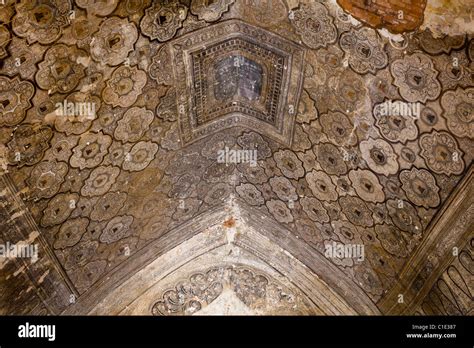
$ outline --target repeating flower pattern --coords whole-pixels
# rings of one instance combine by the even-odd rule
[[[36,1],[22,1],[16,4],[17,13],[12,21],[12,28],[15,34],[19,36],[27,39],[29,43],[38,42],[42,44],[50,44],[57,40],[60,36],[64,27],[69,24],[69,16],[72,9],[70,0],[40,0]]]
[[[400,95],[406,100],[410,102],[420,102],[424,103],[428,100],[435,100],[439,95],[442,87],[437,79],[438,72],[434,69],[432,60],[424,54],[417,53],[399,60],[394,61],[391,66],[391,72],[395,80],[394,83],[399,89]]]
[[[187,16],[188,8],[180,3],[176,0],[172,0],[165,3],[159,2],[154,2],[152,6],[145,11],[145,15],[142,19],[140,26],[143,33],[144,34],[152,39],[156,39],[160,41],[166,41],[174,37],[178,29],[182,27],[183,22]]]
[[[134,44],[138,38],[138,32],[134,24],[127,21],[127,19],[121,19],[117,17],[112,17],[103,22],[98,32],[93,36],[91,44],[91,55],[94,60],[114,66],[115,66],[124,62],[128,55],[133,49]]]
[[[134,258],[137,251],[172,236],[168,232],[208,212],[232,204],[264,214],[290,231],[299,241],[322,253],[331,243],[364,244],[366,261],[351,258],[330,260],[376,302],[392,286],[404,264],[422,240],[423,231],[472,163],[472,71],[473,45],[469,38],[429,37],[424,32],[414,32],[405,38],[408,44],[404,50],[392,46],[389,39],[362,25],[355,25],[331,3],[305,2],[294,6],[281,0],[272,1],[271,11],[260,2],[219,1],[82,0],[70,1],[37,0],[15,3],[7,0],[8,6],[0,6],[0,23],[10,23],[0,27],[0,137],[4,146],[0,146],[1,168],[9,172],[46,240],[81,295],[120,263]],[[176,83],[183,79],[175,74],[176,51],[198,39],[212,40],[214,22],[235,18],[245,12],[245,19],[305,48],[301,64],[290,72],[305,74],[300,86],[294,89],[296,104],[283,106],[294,110],[291,142],[283,143],[262,134],[260,127],[228,127],[223,131],[205,134],[188,144],[181,139],[183,94]],[[420,118],[383,115],[380,107],[386,101],[420,103]],[[95,114],[90,117],[57,117],[56,104],[66,102],[95,104]],[[234,150],[257,150],[257,164],[217,162],[217,153],[226,148]],[[272,77],[266,73],[262,88],[268,88]],[[258,63],[268,70],[268,60],[261,55]],[[179,48],[174,44],[186,34]],[[252,39],[258,48],[260,37]],[[196,82],[190,78],[187,88]]]
[[[48,49],[43,60],[39,65],[39,70],[36,75],[35,79],[39,87],[46,90],[51,94],[56,92],[63,93],[67,93],[73,90],[79,83],[82,78],[85,77],[85,69],[84,62],[80,59],[86,59],[87,53],[72,46],[68,46],[63,44],[58,44]]]
[[[337,37],[337,31],[332,18],[329,14],[327,8],[321,3],[313,2],[309,4],[300,4],[300,7],[296,10],[290,13],[290,20],[300,35],[303,42],[311,48],[316,49],[321,47],[325,47],[335,41]]]
[[[425,160],[430,169],[437,173],[449,175],[452,174],[459,174],[463,172],[465,165],[462,157],[463,153],[459,148],[454,138],[449,133],[432,131],[432,133],[424,134],[420,137],[421,155]]]
[[[134,67],[121,66],[114,71],[111,78],[107,81],[106,86],[103,91],[102,96],[105,102],[114,106],[128,107],[134,104],[146,83],[146,74],[145,72]]]
[[[361,74],[364,74],[368,72],[374,73],[387,65],[388,61],[388,57],[384,50],[383,44],[379,38],[376,31],[365,27],[358,29],[352,29],[348,32],[343,33],[340,38],[340,46],[349,55],[349,64],[355,71]]]
[[[445,112],[445,117],[447,120],[447,126],[452,133],[460,137],[467,137],[474,138],[474,88],[469,88],[465,90],[459,88],[455,91],[448,91],[441,97],[441,104]]]
[[[4,125],[11,126],[18,124],[25,118],[27,109],[31,107],[31,103],[30,101],[34,94],[34,87],[29,81],[22,81],[17,78],[11,79],[4,77],[0,77],[0,126]]]
[[[435,207],[439,205],[440,199],[438,194],[439,188],[436,184],[435,178],[427,170],[423,169],[412,168],[410,171],[405,170],[400,173],[400,179],[402,183],[402,188],[410,201],[417,205],[421,205],[427,208],[431,207]]]

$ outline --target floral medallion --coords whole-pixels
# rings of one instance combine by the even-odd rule
[[[454,174],[460,174],[464,171],[465,165],[462,158],[463,152],[459,149],[456,141],[449,133],[433,131],[428,134],[422,134],[420,138],[421,155],[425,160],[429,168],[436,173],[449,175]]]
[[[78,6],[87,10],[88,14],[93,15],[102,16],[106,16],[110,14],[114,11],[118,4],[120,0],[75,0]]]
[[[247,183],[243,183],[236,187],[236,190],[240,197],[248,204],[252,206],[256,206],[261,205],[265,202],[264,201],[262,194],[254,185]]]
[[[343,212],[349,221],[356,225],[368,227],[373,226],[373,222],[372,213],[364,201],[357,197],[349,196],[345,196],[340,198],[339,202]]]
[[[127,215],[122,216],[118,216],[110,220],[107,224],[103,232],[100,236],[99,240],[103,243],[110,244],[118,241],[129,236],[133,233],[131,226],[134,220],[133,216]]]
[[[87,54],[85,51],[78,49],[73,46],[67,46],[63,44],[58,44],[48,49],[43,60],[39,65],[39,70],[36,75],[35,79],[39,87],[47,91],[51,94],[56,92],[63,93],[67,93],[73,90],[79,83],[82,78],[85,77],[85,67],[81,61],[86,59]]]
[[[441,91],[441,86],[437,78],[438,73],[434,68],[432,60],[428,56],[418,53],[417,53],[392,62],[391,72],[395,80],[394,83],[399,89],[400,95],[406,100],[410,102],[420,102],[424,103],[428,100],[433,100],[437,98]]]
[[[326,210],[323,206],[320,201],[314,198],[308,197],[303,197],[300,201],[302,208],[309,218],[313,221],[322,223],[329,222],[329,217]]]
[[[134,104],[146,83],[147,78],[145,72],[134,67],[121,66],[114,71],[111,78],[107,81],[106,86],[102,92],[102,96],[105,102],[115,107],[119,106],[124,107],[129,107]]]
[[[207,0],[193,0],[191,4],[191,12],[198,17],[199,20],[203,20],[207,22],[213,22],[219,20],[224,12],[226,12],[229,10],[229,6],[235,2],[235,0],[215,0],[211,1]]]
[[[377,173],[382,174],[386,176],[397,173],[399,168],[399,165],[397,161],[397,155],[395,154],[391,145],[385,141],[381,139],[374,139],[370,138],[369,140],[365,140],[359,143],[360,148],[363,158],[366,162],[370,169],[371,169]]]
[[[285,203],[279,200],[271,200],[266,202],[267,207],[270,212],[278,222],[283,223],[289,223],[293,221],[293,217],[290,210]]]
[[[333,144],[341,146],[354,146],[357,142],[357,138],[353,124],[349,120],[343,113],[339,112],[330,112],[320,116],[319,120],[324,131],[328,138]]]
[[[58,233],[55,238],[54,247],[56,249],[63,249],[71,247],[77,244],[81,239],[86,230],[89,223],[89,220],[85,218],[78,218],[74,219],[70,219],[63,223],[60,228]]]
[[[34,87],[29,81],[22,81],[16,77],[12,79],[0,76],[0,126],[13,126],[21,122],[26,117],[26,110],[31,107],[31,99],[34,94]]]
[[[118,167],[108,166],[101,166],[94,169],[85,183],[81,190],[81,194],[84,196],[100,196],[104,194],[109,191],[111,187],[114,183],[120,171]]]
[[[388,57],[384,50],[384,46],[377,34],[375,30],[366,27],[362,27],[359,29],[352,29],[348,32],[345,32],[341,35],[339,43],[341,47],[349,57],[348,61],[351,68],[360,74],[364,74],[368,72],[374,73],[383,68],[388,64]]]
[[[99,62],[115,66],[124,62],[128,55],[133,49],[134,44],[138,38],[138,32],[134,24],[129,22],[127,19],[121,19],[117,17],[110,17],[102,23],[98,32],[93,36],[90,49],[91,55],[93,59]]]
[[[405,143],[409,140],[413,140],[417,138],[418,134],[418,129],[415,123],[415,119],[414,117],[397,114],[387,114],[384,110],[387,104],[384,102],[375,106],[373,110],[373,115],[375,118],[375,124],[384,138],[392,142],[400,142]],[[400,100],[392,103],[392,105],[402,105]]]
[[[154,118],[153,112],[143,108],[136,107],[132,107],[126,111],[122,119],[118,121],[117,127],[115,130],[114,137],[118,140],[125,142],[137,142],[145,133],[148,129]]]
[[[317,2],[313,2],[309,4],[301,4],[297,10],[290,12],[289,18],[304,43],[313,49],[324,47],[335,42],[337,37],[337,30],[327,9],[322,3]]]
[[[373,172],[366,170],[359,169],[357,170],[353,170],[349,172],[349,177],[354,186],[356,192],[363,200],[375,203],[379,202],[383,202],[385,199],[385,195],[383,191],[383,188],[379,181],[377,177]]]
[[[98,166],[102,161],[107,152],[112,140],[110,136],[99,133],[86,133],[80,137],[79,143],[73,150],[73,155],[70,159],[70,165],[73,167],[77,167],[81,169],[88,168],[92,168]]]
[[[433,176],[430,172],[424,169],[418,169],[413,167],[411,170],[405,170],[400,173],[400,181],[403,183],[402,188],[405,192],[408,199],[413,203],[417,205],[423,206],[426,208],[439,206],[440,200],[438,193],[440,188],[436,184],[435,178]]]
[[[51,197],[57,193],[68,171],[67,164],[63,162],[49,161],[41,162],[34,167],[27,182],[30,189],[32,197],[39,198],[47,198]]]
[[[333,201],[337,200],[338,196],[335,189],[335,185],[332,183],[331,179],[325,172],[313,170],[305,176],[308,183],[309,187],[316,198],[323,201]]]
[[[140,171],[146,168],[154,158],[154,157],[158,150],[158,145],[152,142],[141,141],[141,142],[135,144],[131,149],[129,155],[126,156],[122,166],[123,170],[136,171]]]
[[[275,153],[274,156],[276,163],[278,167],[287,178],[296,179],[303,177],[305,173],[303,168],[302,163],[295,154],[294,152],[287,150],[282,150]]]
[[[22,166],[25,165],[32,165],[39,162],[43,158],[44,152],[48,149],[50,141],[53,135],[53,131],[50,127],[37,124],[34,125],[30,124],[21,124],[13,133],[12,140],[6,145],[9,149],[8,157],[10,164]]]
[[[151,38],[152,40],[165,41],[169,40],[174,37],[178,29],[182,27],[183,23],[187,16],[188,8],[180,3],[176,0],[171,0],[164,3],[159,1],[154,2],[152,6],[145,10],[145,15],[142,19],[140,25],[143,34]]]
[[[393,223],[399,228],[404,231],[409,232],[413,234],[418,234],[422,232],[422,226],[419,217],[415,208],[409,203],[405,201],[401,200],[388,200],[386,203],[389,214],[392,219]]]
[[[277,194],[278,198],[284,201],[296,201],[298,198],[295,187],[292,185],[291,181],[284,177],[274,177],[269,180],[269,183],[275,193]]]
[[[63,223],[70,215],[72,211],[76,208],[76,204],[78,201],[79,195],[75,193],[62,193],[55,196],[49,201],[47,206],[44,211],[43,216],[41,220],[41,225],[44,227],[52,226]]]
[[[35,1],[23,1],[15,5],[18,12],[12,20],[12,28],[14,33],[19,36],[27,39],[30,44],[38,42],[44,45],[53,43],[60,37],[63,28],[69,24],[69,16],[72,9],[71,4],[69,0],[39,0]]]
[[[469,88],[465,90],[459,88],[454,91],[449,91],[445,92],[441,99],[441,104],[444,110],[444,115],[447,120],[447,125],[450,131],[460,137],[465,137],[474,138],[474,88]]]

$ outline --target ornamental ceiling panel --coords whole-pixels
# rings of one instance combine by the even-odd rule
[[[467,243],[473,219],[467,203],[472,181],[474,98],[472,33],[443,34],[429,23],[396,36],[358,21],[335,1],[266,0],[66,1],[40,0],[15,2],[7,0],[0,3],[0,244],[25,242],[39,246],[39,263],[9,258],[0,261],[0,286],[9,296],[0,313],[42,314],[106,312],[98,303],[117,294],[138,306],[121,314],[155,314],[169,307],[180,281],[192,287],[196,279],[216,279],[219,286],[171,312],[216,311],[226,300],[234,303],[236,310],[261,314],[276,309],[268,305],[282,289],[299,296],[301,307],[291,313],[320,314],[437,313],[435,303],[441,298],[439,313],[470,313],[463,295],[458,309],[449,310],[455,294],[446,300],[447,289],[466,288]],[[175,262],[181,253],[190,258],[197,249],[188,240],[211,238],[210,225],[225,231],[227,251],[243,252],[231,260],[223,257],[212,264],[212,257],[194,260],[193,267],[173,269],[169,279],[144,284],[151,288],[147,298],[138,287],[123,287],[125,279],[135,279],[165,253]],[[292,278],[288,266],[309,267],[312,273]],[[416,306],[398,305],[397,296],[402,292],[411,295]],[[455,247],[463,250],[453,272],[448,269]],[[35,294],[24,309],[25,291],[31,287]],[[327,252],[351,249],[357,254]],[[416,298],[419,289],[429,299]],[[239,293],[239,283],[250,288]],[[264,252],[271,245],[276,254]]]
[[[242,126],[252,129],[260,129],[260,133],[288,145],[291,144],[295,116],[302,84],[304,49],[297,44],[257,27],[233,20],[211,26],[186,35],[173,41],[170,48],[177,85],[177,98],[179,130],[184,146],[188,143],[215,133],[229,127]]]

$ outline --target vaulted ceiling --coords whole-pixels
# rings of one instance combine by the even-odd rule
[[[0,259],[0,313],[137,314],[376,314],[385,313],[472,314],[472,243],[473,73],[474,45],[471,33],[444,34],[425,17],[422,30],[424,1],[405,7],[405,22],[379,10],[380,0],[359,11],[362,1],[234,0],[125,0],[47,0],[6,2],[0,5],[0,88],[1,242],[39,244],[39,260]],[[401,101],[421,106],[419,118],[383,114],[384,101]],[[333,244],[364,245],[364,259],[327,257],[326,250]],[[220,150],[257,150],[257,163],[220,163]],[[69,103],[95,105],[92,117],[66,117],[57,113],[58,105]]]

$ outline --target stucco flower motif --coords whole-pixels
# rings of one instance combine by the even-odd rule
[[[445,112],[445,116],[449,130],[459,137],[465,137],[474,138],[474,88],[469,88],[465,90],[459,88],[454,91],[448,91],[441,97],[441,104]]]
[[[345,196],[340,198],[339,202],[341,206],[343,212],[346,216],[349,221],[356,225],[368,227],[373,226],[373,222],[372,213],[364,201],[357,197],[349,196]]]
[[[262,194],[254,185],[247,183],[243,183],[236,187],[236,190],[240,197],[244,199],[246,203],[252,206],[256,206],[261,205],[265,202],[264,201]]]
[[[320,200],[327,201],[333,201],[337,200],[338,195],[337,195],[335,186],[332,182],[331,179],[325,172],[313,170],[305,176],[309,186],[315,197]]]
[[[314,198],[308,197],[303,197],[300,202],[303,209],[311,220],[322,223],[329,222],[329,217],[326,209],[322,205],[320,201]]]
[[[305,173],[304,171],[303,164],[295,154],[295,153],[289,150],[280,150],[274,154],[275,161],[278,167],[282,172],[284,176],[293,179],[297,179],[303,177]]]
[[[114,136],[115,138],[124,142],[135,142],[139,140],[144,134],[152,122],[154,118],[153,112],[143,108],[136,107],[132,107],[126,111],[122,119],[118,121],[118,125],[115,131]]]
[[[62,93],[67,93],[73,90],[78,85],[80,81],[85,75],[85,67],[81,61],[82,59],[86,59],[87,53],[73,46],[69,46],[62,44],[54,45],[46,52],[44,60],[39,65],[39,70],[36,75],[35,79],[39,87],[45,90],[48,90],[50,94],[57,92]]]
[[[324,131],[328,138],[333,144],[338,145],[351,146],[357,144],[357,138],[354,127],[351,121],[343,113],[339,112],[329,112],[320,116],[319,120]]]
[[[121,66],[114,71],[111,78],[107,82],[102,94],[103,98],[106,103],[115,106],[128,107],[134,104],[146,83],[147,78],[145,72],[134,67]]]
[[[111,144],[112,140],[110,136],[99,133],[87,133],[82,135],[77,146],[73,150],[73,155],[70,160],[71,167],[78,167],[81,169],[87,168],[91,168],[95,167],[101,163],[104,157],[107,153],[107,150]]]
[[[208,22],[212,22],[216,21],[221,17],[223,13],[229,10],[229,6],[235,2],[235,0],[216,0],[212,1],[206,0],[193,0],[191,6],[191,12],[196,15],[197,15],[199,20],[203,20]]]
[[[145,169],[154,158],[155,155],[158,150],[158,145],[152,142],[141,141],[133,146],[130,151],[129,155],[125,157],[122,167],[124,170],[135,171],[139,171]]]
[[[186,19],[188,8],[181,4],[176,0],[171,0],[166,2],[157,1],[145,11],[145,16],[141,19],[140,27],[144,35],[162,42],[169,40],[174,37],[178,29],[182,27],[183,21]]]
[[[237,143],[245,150],[256,150],[258,160],[261,160],[271,156],[272,152],[267,141],[263,139],[261,135],[255,132],[249,132],[245,133],[237,139]]]
[[[27,182],[30,188],[32,196],[39,198],[47,198],[51,197],[57,193],[61,185],[68,170],[67,164],[63,162],[49,161],[41,162],[34,167]]]
[[[73,246],[79,242],[86,231],[89,221],[87,218],[77,218],[68,220],[62,225],[58,233],[55,238],[54,247],[56,249],[64,249]]]
[[[56,225],[64,222],[70,215],[72,211],[76,208],[76,204],[79,198],[79,195],[74,193],[60,193],[55,196],[49,201],[47,206],[44,211],[43,216],[41,220],[41,225],[45,227]]]
[[[29,45],[26,40],[13,37],[11,41],[9,41],[9,51],[10,55],[3,60],[3,65],[2,72],[9,76],[14,76],[18,74],[24,79],[32,80],[37,70],[36,64],[42,59],[45,48],[44,46],[37,44]]]
[[[289,223],[293,221],[293,217],[289,209],[285,203],[281,201],[277,200],[271,200],[265,203],[270,212],[275,218],[278,222],[285,223]]]
[[[383,188],[379,181],[377,177],[372,171],[359,169],[357,170],[353,170],[349,172],[349,177],[354,186],[357,193],[363,200],[372,202],[374,203],[379,202],[383,202],[385,199],[385,195],[383,191]]]
[[[386,114],[382,112],[385,104],[379,104],[374,107],[373,114],[376,120],[375,124],[384,138],[393,142],[400,142],[405,143],[409,140],[413,140],[417,138],[418,134],[418,129],[415,123],[415,117],[391,114]],[[396,103],[402,103],[400,100]]]
[[[6,145],[9,149],[8,158],[10,164],[22,166],[25,165],[32,165],[38,162],[43,158],[44,152],[48,149],[50,141],[53,135],[53,131],[50,127],[46,126],[27,124],[22,124],[13,133],[12,140]]]
[[[400,231],[395,226],[391,225],[384,224],[375,226],[375,229],[377,236],[381,243],[384,249],[389,253],[398,257],[404,258],[408,255],[407,244],[404,238],[400,236]]]
[[[118,167],[108,166],[101,166],[94,169],[85,183],[81,190],[81,194],[85,196],[100,196],[104,194],[110,190],[111,186],[115,183],[116,179],[119,174],[120,170]]]
[[[409,232],[413,234],[418,234],[422,232],[422,226],[419,217],[415,208],[409,203],[405,201],[401,200],[388,200],[386,203],[387,208],[394,224],[399,228],[404,231]]]
[[[349,58],[349,64],[357,73],[364,74],[368,72],[374,73],[387,65],[388,61],[388,57],[384,50],[384,46],[382,42],[379,38],[375,30],[366,27],[362,27],[359,29],[352,29],[348,32],[344,32],[341,36],[339,44],[340,43],[341,48],[345,51]]]
[[[36,1],[22,1],[15,5],[17,13],[12,21],[12,28],[14,33],[19,36],[27,38],[29,44],[39,41],[42,45],[50,44],[57,40],[60,36],[63,28],[69,24],[69,16],[72,8],[69,0],[38,0]]]
[[[371,139],[360,142],[360,148],[363,158],[366,162],[370,169],[378,173],[382,174],[386,176],[397,173],[399,168],[399,165],[397,161],[397,155],[395,154],[391,145],[385,141],[381,139]]]
[[[410,102],[420,102],[424,103],[428,100],[433,100],[437,98],[441,91],[441,86],[437,78],[438,72],[433,68],[433,63],[429,57],[419,53],[417,53],[410,56],[406,56],[402,59],[394,61],[391,66],[391,72],[394,78],[394,83],[399,89],[400,95],[406,100]]]
[[[105,16],[109,15],[114,11],[118,4],[120,0],[76,0],[77,5],[82,8],[85,8],[90,15]]]
[[[455,174],[460,174],[464,171],[465,165],[462,157],[463,153],[458,147],[456,140],[447,132],[441,132],[433,131],[430,133],[421,135],[420,139],[421,155],[425,160],[430,169],[439,174],[444,174],[448,175]]]
[[[295,187],[293,185],[290,180],[285,177],[274,177],[269,180],[269,182],[273,190],[281,200],[286,201],[296,201],[298,198]]]
[[[34,94],[34,87],[29,81],[22,81],[16,77],[12,79],[0,76],[0,126],[13,126],[21,122],[25,118],[27,109],[31,108],[31,103],[30,101]]]
[[[313,49],[324,47],[336,41],[337,35],[337,30],[327,9],[322,3],[317,2],[313,2],[309,4],[300,4],[298,9],[290,13],[289,17],[293,25],[304,43]]]
[[[323,170],[329,174],[334,175],[344,175],[347,171],[347,167],[345,159],[344,161],[344,156],[339,147],[336,146],[330,143],[323,143],[315,146],[314,151],[318,162]]]
[[[133,233],[131,226],[134,220],[133,216],[127,215],[122,216],[118,216],[110,220],[107,224],[103,232],[100,236],[99,240],[103,243],[110,244],[127,237]]]
[[[95,204],[91,212],[90,217],[93,220],[98,221],[102,221],[110,219],[114,217],[123,206],[127,197],[126,193],[120,192],[109,192],[100,198]]]
[[[94,60],[114,66],[122,63],[133,49],[134,44],[138,38],[138,32],[134,24],[129,22],[127,19],[121,19],[117,17],[112,17],[103,22],[98,32],[93,37],[91,44],[91,55]]]
[[[89,93],[79,92],[73,92],[64,99],[69,105],[84,105],[83,112],[73,116],[60,116],[54,111],[55,118],[54,119],[54,126],[57,131],[66,133],[68,135],[74,134],[76,135],[84,133],[91,127],[93,120],[97,118],[97,112],[100,108],[101,104],[100,98]]]
[[[410,170],[405,170],[400,173],[400,180],[402,183],[402,188],[405,192],[409,200],[415,204],[423,206],[427,208],[431,207],[435,207],[439,205],[440,201],[439,194],[438,196],[439,189],[433,176],[430,172],[424,169],[418,169],[414,167]]]

